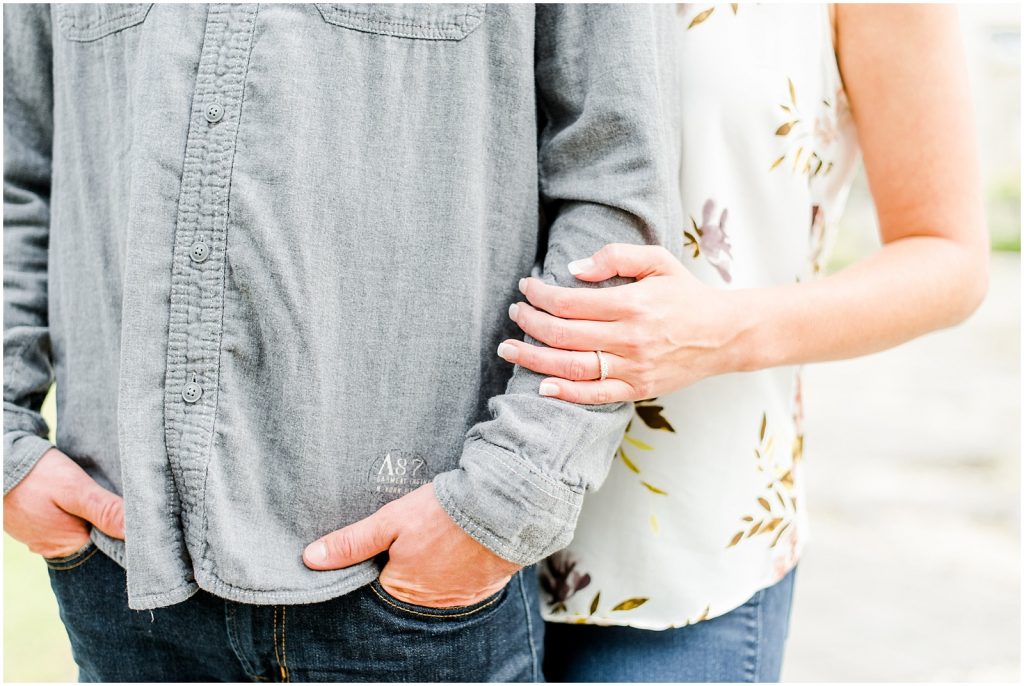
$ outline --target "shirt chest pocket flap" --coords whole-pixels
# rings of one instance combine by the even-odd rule
[[[145,19],[153,3],[113,3],[107,4],[69,3],[56,5],[56,18],[61,32],[67,39],[78,42],[94,41],[142,23]]]
[[[316,7],[326,22],[333,25],[366,33],[409,39],[444,41],[460,41],[478,27],[484,18],[486,4],[422,4],[418,3],[398,4],[316,3]]]

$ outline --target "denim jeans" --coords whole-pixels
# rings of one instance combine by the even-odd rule
[[[754,594],[745,604],[723,615],[685,627],[658,631],[622,626],[610,627],[547,623],[544,671],[547,679],[554,682],[734,682],[779,681],[785,639],[787,634],[795,573],[794,568],[779,582]]]
[[[390,596],[376,580],[348,594],[321,603],[290,605],[252,605],[225,600],[201,590],[182,603],[153,610],[131,610],[127,604],[125,570],[91,543],[67,557],[47,560],[50,580],[83,682],[112,681],[540,681],[544,626],[539,614],[534,567],[523,568],[498,594],[463,608],[437,609],[412,605]]]

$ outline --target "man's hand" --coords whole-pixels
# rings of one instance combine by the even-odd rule
[[[4,530],[14,538],[26,544],[32,552],[48,557],[58,557],[73,553],[89,541],[90,523],[111,537],[124,539],[124,510],[122,498],[100,486],[74,461],[56,448],[50,448],[24,478],[4,498]]]
[[[431,482],[400,498],[387,504],[372,515],[356,523],[326,535],[306,548],[303,557],[305,564],[315,570],[339,569],[362,561],[389,550],[389,559],[378,580],[388,592],[403,601],[429,607],[449,607],[473,604],[501,590],[520,566],[497,556],[464,532],[450,517],[437,500]]]

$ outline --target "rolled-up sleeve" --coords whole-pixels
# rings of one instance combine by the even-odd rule
[[[52,444],[47,438],[49,429],[39,410],[54,377],[48,328],[47,285],[53,106],[50,6],[44,4],[5,4],[3,8],[4,105],[4,495],[24,477]]]
[[[539,144],[540,188],[547,225],[546,252],[539,275],[546,282],[569,287],[605,287],[625,282],[620,277],[592,285],[578,280],[566,269],[569,261],[588,257],[609,242],[677,246],[678,131],[675,121],[672,43],[665,29],[671,25],[670,6],[554,4],[537,6],[536,77],[540,124]],[[504,394],[489,399],[490,418],[469,429],[458,469],[434,477],[436,495],[448,514],[471,536],[503,558],[526,566],[570,543],[586,489],[597,488],[605,477],[632,410],[632,403],[579,405],[538,395],[543,376],[517,365]]]

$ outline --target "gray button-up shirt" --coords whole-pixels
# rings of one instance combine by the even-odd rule
[[[503,558],[529,564],[569,542],[584,492],[601,483],[632,408],[626,403],[580,406],[538,395],[540,375],[506,364],[494,355],[497,343],[519,331],[506,315],[519,278],[533,271],[549,282],[582,287],[565,266],[609,242],[677,244],[679,229],[677,200],[678,144],[668,5],[55,4],[7,5],[4,15],[4,493],[17,484],[49,446],[39,404],[57,379],[56,444],[101,484],[126,498],[126,539],[121,543],[93,529],[95,544],[127,568],[130,607],[139,609],[173,605],[202,588],[228,599],[260,604],[322,601],[364,585],[379,572],[373,560],[338,571],[311,571],[301,561],[303,546],[431,480],[444,509],[472,536]]]

